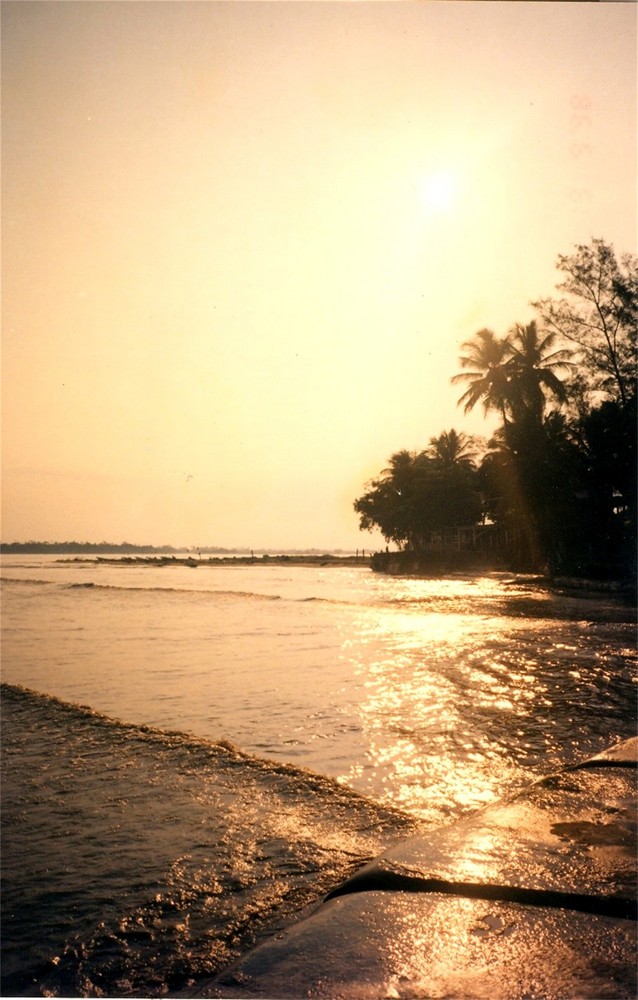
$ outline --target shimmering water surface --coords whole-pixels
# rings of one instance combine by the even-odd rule
[[[286,924],[371,855],[420,826],[445,823],[545,773],[635,734],[635,633],[632,610],[611,598],[551,595],[530,580],[502,575],[431,580],[386,578],[363,567],[277,566],[148,566],[22,557],[3,562],[3,995],[151,996],[174,993],[217,969],[260,936]]]

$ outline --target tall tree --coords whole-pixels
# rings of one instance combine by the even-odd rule
[[[557,332],[540,333],[535,320],[526,325],[516,324],[509,333],[509,358],[506,364],[508,375],[509,394],[510,404],[519,417],[526,416],[541,424],[545,411],[547,395],[560,403],[565,402],[567,397],[566,388],[557,373],[567,371],[572,367],[572,350],[558,346],[558,336]]]
[[[511,354],[511,346],[507,337],[498,338],[491,329],[483,328],[470,339],[462,344],[462,349],[465,353],[459,358],[461,367],[466,370],[452,377],[452,383],[464,381],[470,384],[457,402],[464,405],[464,412],[468,413],[478,402],[482,402],[485,413],[496,409],[507,423],[507,410],[510,399],[509,375],[507,364]]]
[[[475,468],[475,461],[477,454],[477,442],[475,437],[452,429],[430,438],[427,454],[434,460],[446,468],[457,465],[462,467]]]
[[[636,338],[638,323],[638,259],[626,253],[618,260],[612,245],[601,239],[593,239],[590,245],[577,245],[572,254],[558,256],[557,266],[565,278],[556,287],[566,295],[558,299],[545,298],[533,303],[540,315],[545,327],[565,338],[576,348],[582,367],[579,380],[574,383],[586,396],[598,393],[625,404],[635,394],[636,378]]]
[[[519,565],[528,564],[530,568],[542,568],[552,556],[553,534],[549,529],[554,523],[547,486],[549,439],[545,410],[549,398],[559,403],[566,399],[565,388],[557,373],[569,369],[571,352],[560,344],[556,332],[540,333],[536,321],[526,325],[516,324],[504,338],[499,339],[490,331],[483,330],[463,346],[467,353],[459,360],[464,368],[474,362],[474,370],[455,376],[452,381],[469,380],[470,386],[459,400],[467,411],[481,400],[485,409],[498,408],[503,416],[500,456],[493,455],[485,467],[485,475],[490,474],[492,487],[501,495],[500,509],[507,511],[507,522],[516,547]]]

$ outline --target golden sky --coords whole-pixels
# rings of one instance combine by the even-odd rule
[[[488,431],[480,412],[464,418],[449,378],[458,370],[459,345],[484,325],[500,332],[532,317],[529,300],[554,291],[556,255],[600,235],[623,251],[636,251],[636,7],[630,3],[419,2],[35,2],[19,0],[2,4],[3,143],[3,540],[45,539],[263,547],[369,547],[373,539],[359,532],[352,502],[395,450],[422,448],[442,430]]]

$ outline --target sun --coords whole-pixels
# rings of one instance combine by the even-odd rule
[[[458,191],[458,180],[455,172],[449,169],[444,169],[428,175],[421,182],[419,192],[421,202],[424,209],[428,214],[437,214],[450,211],[456,203]]]

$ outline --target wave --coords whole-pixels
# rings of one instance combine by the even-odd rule
[[[161,594],[165,593],[253,600],[273,601],[282,600],[281,595],[272,595],[247,591],[229,590],[219,590],[161,586],[131,586],[90,581],[76,582],[71,583],[27,578],[15,578],[3,576],[1,583],[20,586],[44,586],[57,588],[63,590],[79,590],[112,591],[134,593],[154,593]]]
[[[72,724],[89,724],[135,740],[150,747],[156,745],[165,748],[184,749],[202,764],[211,760],[224,761],[231,766],[241,766],[259,774],[275,776],[282,775],[294,780],[310,792],[324,791],[338,796],[349,802],[370,805],[380,814],[395,822],[414,823],[414,819],[406,813],[391,806],[381,805],[358,793],[334,779],[294,764],[262,758],[243,750],[229,739],[211,740],[178,730],[167,730],[148,725],[130,723],[112,717],[84,705],[72,702],[19,685],[1,681],[0,692],[3,701],[64,717]]]
[[[252,591],[185,587],[132,585],[113,583],[103,583],[91,581],[64,582],[31,578],[16,578],[2,575],[1,583],[18,586],[44,586],[66,590],[101,590],[134,593],[166,593],[266,601],[289,600],[295,603],[313,603],[340,606],[374,606],[404,609],[432,609],[440,606],[442,610],[458,603],[458,595],[416,596],[409,595],[394,597],[377,595],[373,598],[354,600],[341,597],[335,598],[313,595],[285,598],[280,594],[266,594]],[[505,595],[493,595],[492,600],[503,600]]]
[[[64,589],[89,589],[114,591],[131,593],[180,594],[191,596],[222,598],[234,598],[246,600],[269,601],[281,600],[281,596],[246,591],[224,590],[215,590],[191,588],[156,586],[131,586],[90,582],[63,584]]]
[[[225,966],[260,938],[284,928],[393,840],[418,829],[414,820],[397,810],[374,802],[329,778],[305,769],[252,756],[228,740],[208,741],[186,733],[130,724],[85,707],[15,685],[1,684],[4,760],[3,844],[4,886],[2,996],[38,995],[61,996],[160,996],[188,989]]]
[[[16,578],[2,576],[2,583],[20,586],[33,586],[42,585],[63,590],[115,591],[125,593],[180,594],[191,596],[272,602],[288,600],[294,603],[318,603],[336,606],[370,606],[362,601],[321,597],[312,595],[304,597],[285,597],[280,594],[268,594],[252,591],[161,586],[140,586],[103,583],[93,581],[71,582],[48,581],[38,579]],[[382,603],[391,604],[396,602],[388,601]]]
[[[615,600],[613,595],[553,595],[524,580],[518,590],[503,586],[486,592],[413,593],[373,593],[349,598],[341,595],[332,597],[315,594],[297,596],[240,590],[109,583],[90,580],[69,582],[2,576],[4,586],[57,588],[61,590],[96,593],[101,591],[133,594],[176,595],[212,600],[298,603],[349,609],[384,610],[412,614],[454,614],[473,617],[494,617],[512,619],[580,621],[586,619],[614,621],[620,623],[634,623],[634,609],[622,601]]]

